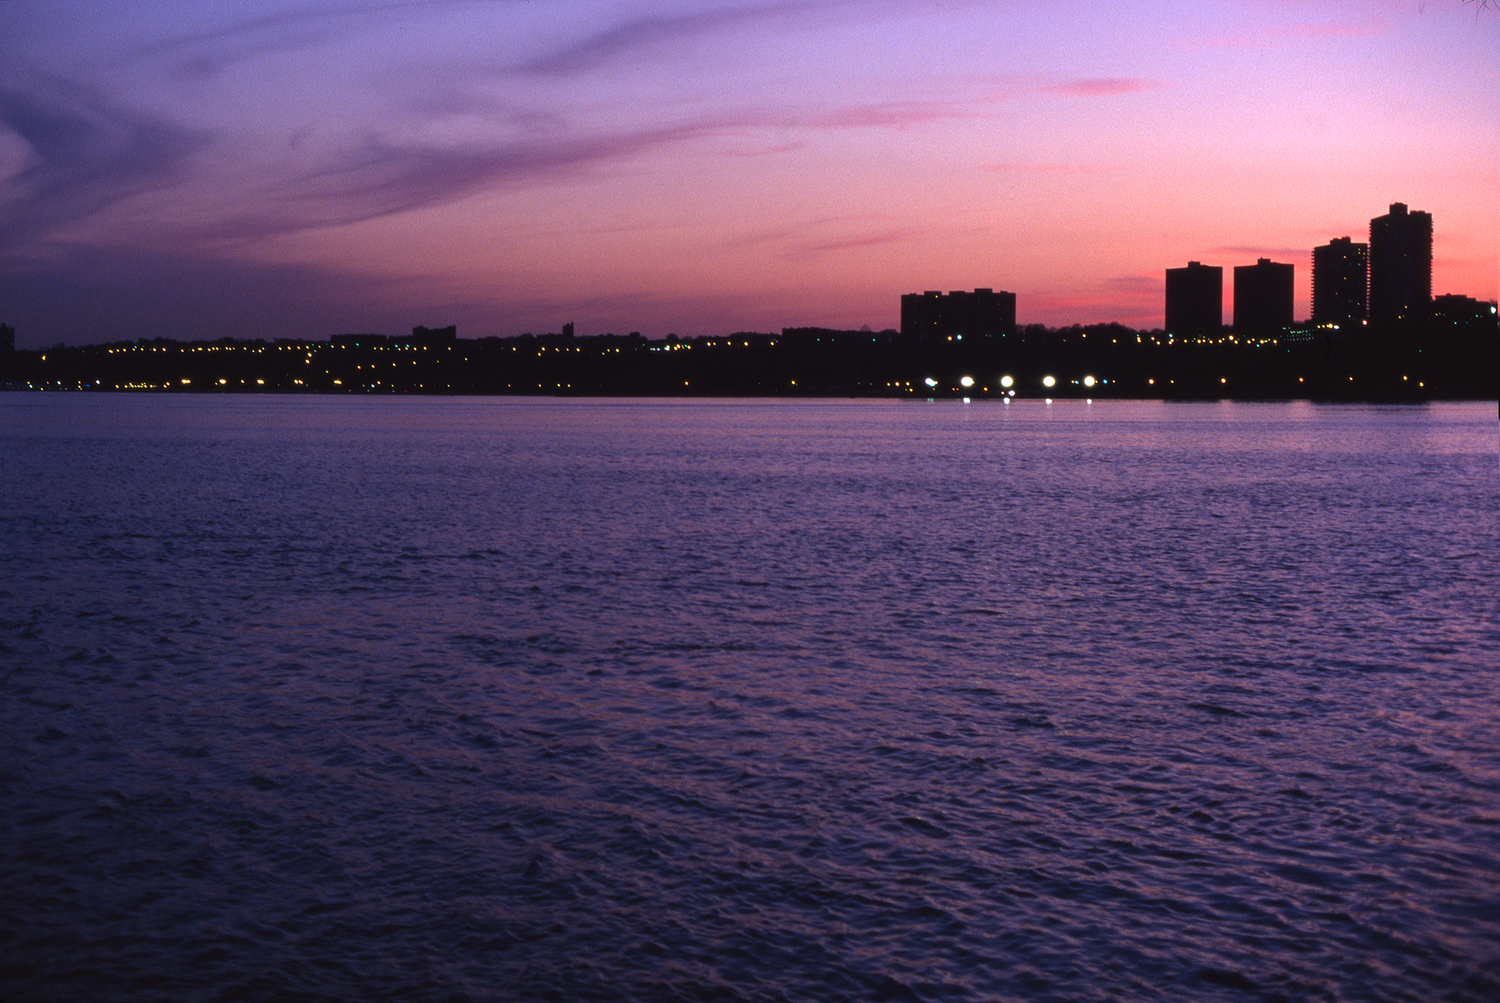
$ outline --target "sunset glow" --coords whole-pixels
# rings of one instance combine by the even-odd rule
[[[1399,200],[1434,217],[1433,291],[1495,299],[1500,238],[1500,12],[1453,0],[1259,0],[1092,5],[964,0],[836,0],[407,2],[43,3],[0,3],[0,320],[17,328],[17,348],[135,338],[311,337],[457,323],[461,338],[553,331],[710,335],[797,325],[896,327],[901,293],[983,287],[1015,291],[1019,323],[1162,325],[1163,270],[1195,260],[1228,268],[1264,257],[1296,265],[1297,319],[1309,316],[1310,249],[1342,234],[1366,240],[1370,220]]]

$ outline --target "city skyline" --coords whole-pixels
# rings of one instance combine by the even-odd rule
[[[509,336],[575,322],[579,331],[695,336],[796,326],[896,328],[901,293],[1005,287],[1019,296],[1021,323],[1163,326],[1164,269],[1191,260],[1236,267],[1264,258],[1295,265],[1295,319],[1311,316],[1312,250],[1346,234],[1363,243],[1370,219],[1398,200],[1433,216],[1432,293],[1497,298],[1500,78],[1492,63],[1500,16],[1454,2],[1278,2],[1127,4],[1088,12],[1030,3],[789,2],[724,4],[424,3],[341,5],[263,0],[204,10],[184,4],[92,6],[86,20],[68,5],[0,4],[0,321],[16,328],[18,349],[143,337],[306,337],[454,322],[468,337]],[[1225,323],[1235,310],[1232,288],[1220,304]]]

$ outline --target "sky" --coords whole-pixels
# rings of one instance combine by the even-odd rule
[[[551,332],[713,335],[796,326],[896,328],[901,293],[994,287],[1016,293],[1018,322],[1057,325],[1114,321],[1145,329],[1162,325],[1164,270],[1194,260],[1225,266],[1225,321],[1232,317],[1231,267],[1264,257],[1295,264],[1298,319],[1309,315],[1311,247],[1341,235],[1367,240],[1369,221],[1398,200],[1434,216],[1434,291],[1496,299],[1500,232],[1500,12],[1457,0],[1227,0],[1086,3],[987,0],[309,0],[0,0],[0,321],[16,328],[19,349],[142,338],[312,338],[458,324],[460,338]]]

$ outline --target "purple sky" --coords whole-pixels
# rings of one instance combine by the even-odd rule
[[[1311,247],[1343,234],[1366,240],[1369,220],[1397,200],[1434,215],[1434,291],[1496,298],[1500,220],[1500,13],[1453,0],[1048,3],[965,0],[616,0],[413,0],[409,2],[6,0],[0,3],[0,321],[16,327],[18,347],[150,337],[305,337],[458,323],[462,337],[553,331],[574,320],[579,333],[715,334],[798,325],[895,327],[901,292],[987,287],[1016,291],[1020,322],[1161,324],[1163,271],[1192,259],[1229,267],[1265,256],[1297,266],[1298,318],[1307,316]]]

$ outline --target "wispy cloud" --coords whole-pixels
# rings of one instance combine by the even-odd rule
[[[1075,97],[1107,97],[1150,90],[1159,89],[1166,86],[1164,82],[1141,78],[1092,78],[1074,80],[1039,88],[1043,92]]]
[[[1110,286],[1124,290],[1130,290],[1138,292],[1154,292],[1162,290],[1165,282],[1163,274],[1151,275],[1133,274],[1109,277],[1106,281]]]
[[[1031,173],[1065,175],[1092,175],[1113,172],[1121,168],[1117,165],[1090,164],[1084,163],[1019,163],[1010,162],[983,165],[984,170],[1011,173]]]
[[[1294,258],[1298,261],[1304,261],[1310,256],[1311,247],[1294,248],[1290,247],[1271,247],[1251,245],[1230,245],[1207,248],[1203,253],[1210,256],[1263,257],[1278,259]]]
[[[126,62],[143,59],[164,61],[174,76],[193,79],[211,78],[235,63],[261,56],[322,46],[389,23],[396,18],[442,8],[473,6],[473,0],[400,0],[384,3],[325,4],[309,7],[300,7],[242,20],[212,30],[177,34],[126,53]]]
[[[834,7],[848,7],[848,0],[834,3],[805,1],[741,6],[679,14],[636,17],[606,28],[521,64],[518,68],[522,72],[545,75],[567,75],[590,71],[630,53],[668,43],[679,42],[751,23],[785,19],[791,16]]]
[[[1159,283],[1154,287],[1129,281],[1122,285],[1107,283],[1111,288],[1094,293],[1041,293],[1027,296],[1026,309],[1030,316],[1060,315],[1081,323],[1117,322],[1134,327],[1150,327],[1161,323],[1161,295]]]
[[[796,124],[818,128],[900,128],[936,121],[979,117],[979,111],[964,102],[935,102],[891,102],[857,105],[816,113],[799,120]]]
[[[828,254],[905,241],[921,235],[922,231],[914,228],[904,228],[852,236],[805,244],[794,251],[792,256],[799,258],[813,258]]]
[[[741,123],[733,119],[699,121],[631,132],[462,148],[394,144],[376,137],[336,157],[321,168],[279,182],[253,194],[253,202],[262,209],[229,215],[203,232],[203,236],[218,240],[247,240],[295,230],[357,222],[457,201],[480,191],[524,183],[579,177],[597,165],[627,159],[659,148],[730,129]]]
[[[577,125],[574,117],[609,121],[609,113],[572,107],[569,96],[537,97],[538,106],[521,108],[491,93],[492,73],[413,75],[403,79],[402,113],[382,119],[377,108],[365,123],[333,124],[322,115],[279,133],[274,141],[297,154],[284,162],[251,154],[237,174],[232,167],[211,187],[199,186],[191,192],[197,210],[189,221],[175,224],[174,235],[216,242],[252,240],[283,233],[368,220],[456,201],[485,190],[583,177],[596,168],[711,137],[737,137],[726,156],[767,155],[795,151],[811,131],[857,129],[905,129],[943,121],[984,118],[1001,102],[1050,95],[1089,98],[1126,94],[1162,85],[1139,78],[1087,78],[1040,85],[1033,79],[993,93],[967,91],[925,100],[840,100],[837,96],[810,103],[749,98],[744,106],[723,104],[664,120],[660,112],[614,117],[615,125]],[[224,134],[209,134],[163,115],[113,107],[95,90],[57,85],[48,94],[35,90],[0,95],[0,119],[38,153],[37,164],[10,182],[16,196],[0,214],[0,241],[16,242],[86,218],[129,196],[180,184],[192,155],[217,141],[264,153],[267,137],[250,134],[227,121]],[[923,7],[908,0],[777,0],[628,18],[520,64],[524,74],[562,76],[685,39],[722,35],[754,25],[806,26],[827,21],[906,15],[975,5],[973,0],[938,0]],[[344,36],[436,9],[474,7],[464,0],[411,0],[392,3],[327,3],[239,21],[217,30],[186,33],[134,51],[133,58],[154,59],[178,74],[213,75],[234,61],[292,48],[327,46]],[[997,165],[992,169],[1087,174],[1106,169],[1085,165]],[[461,134],[443,128],[445,139],[433,140],[426,127],[453,117],[472,121]]]
[[[790,224],[739,236],[724,243],[724,247],[734,249],[755,248],[768,245],[779,249],[777,253],[786,260],[808,260],[828,254],[906,241],[924,235],[927,231],[919,227],[905,226],[891,226],[888,218],[880,216],[830,216],[796,221]]]
[[[1389,32],[1389,23],[1379,18],[1363,22],[1349,22],[1329,24],[1291,24],[1264,26],[1238,33],[1214,37],[1185,40],[1178,44],[1185,49],[1205,49],[1260,48],[1303,42],[1382,37]]]
[[[647,50],[741,29],[759,27],[805,27],[842,18],[872,19],[916,14],[931,14],[949,9],[984,6],[983,0],[836,0],[780,0],[768,3],[752,3],[682,13],[638,16],[620,21],[524,62],[515,68],[519,72],[541,75],[571,75],[594,71],[604,65]]]
[[[778,137],[774,143],[754,147],[758,153],[790,152],[800,145],[788,132],[908,127],[938,120],[972,117],[979,113],[965,101],[879,102],[800,112],[784,108],[724,109],[699,116],[608,132],[571,129],[562,115],[549,117],[544,126],[504,130],[513,138],[460,145],[425,144],[370,134],[306,167],[272,165],[269,179],[221,177],[216,193],[198,192],[202,212],[173,231],[176,238],[237,242],[306,229],[358,222],[452,202],[485,190],[583,177],[596,168],[709,137],[733,136],[759,143],[769,129]],[[190,158],[220,137],[164,118],[110,106],[91,89],[59,83],[48,92],[0,92],[0,119],[36,153],[35,162],[8,183],[13,196],[0,212],[0,241],[11,245],[97,214],[126,197],[183,184]]]
[[[49,86],[28,91],[0,90],[0,123],[21,139],[33,152],[28,165],[7,181],[0,206],[0,247],[8,246],[90,216],[132,195],[158,188],[179,178],[190,158],[213,140],[212,134],[159,117],[114,106],[92,88],[55,81]]]

